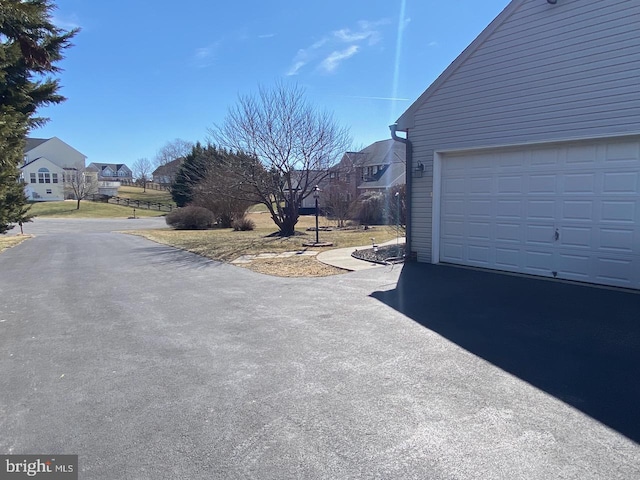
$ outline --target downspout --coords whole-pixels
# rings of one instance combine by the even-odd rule
[[[406,148],[406,195],[407,199],[406,204],[406,233],[405,256],[405,260],[409,261],[413,260],[412,251],[412,179],[412,167],[413,159],[412,144],[408,138],[408,130],[407,133],[407,138],[397,137],[397,123],[389,126],[392,139],[404,143]]]

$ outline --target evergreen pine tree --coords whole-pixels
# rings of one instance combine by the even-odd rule
[[[20,178],[19,166],[23,156],[25,141],[29,129],[44,124],[46,119],[34,116],[39,107],[62,102],[65,98],[58,94],[59,82],[46,76],[60,71],[54,64],[62,59],[62,51],[71,45],[69,40],[76,34],[77,30],[67,32],[57,28],[51,21],[51,14],[55,4],[50,0],[0,0],[0,233],[5,233],[14,223],[22,223],[29,220],[27,201]]]

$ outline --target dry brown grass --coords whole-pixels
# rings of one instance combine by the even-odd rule
[[[19,235],[15,236],[0,236],[0,252],[1,252],[7,249],[15,246],[19,244],[25,240],[32,237],[31,235]]]
[[[297,227],[298,235],[284,238],[270,235],[278,230],[267,213],[251,213],[247,216],[255,222],[256,230],[236,233],[230,229],[217,229],[202,231],[180,231],[168,229],[127,232],[142,236],[151,240],[186,250],[219,261],[230,262],[243,255],[266,253],[279,253],[291,251],[312,250],[322,251],[328,248],[303,247],[303,243],[315,241],[315,231],[306,231],[306,228],[315,226],[315,216],[301,216]],[[291,257],[287,258],[259,259],[241,266],[261,273],[280,276],[324,276],[345,272],[342,270],[322,264],[313,257]],[[322,242],[333,242],[333,248],[339,248],[370,245],[373,236],[378,244],[395,238],[396,232],[393,227],[377,226],[367,230],[361,229],[320,231],[319,235]],[[332,223],[322,217],[320,226],[330,227]]]

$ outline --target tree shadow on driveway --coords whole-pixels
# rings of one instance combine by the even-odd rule
[[[640,294],[623,291],[439,265],[405,264],[395,290],[374,292],[373,297],[399,311],[418,323],[504,370],[543,390],[623,434],[640,444],[640,313]]]

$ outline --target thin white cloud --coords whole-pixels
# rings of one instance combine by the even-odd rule
[[[78,17],[75,13],[67,16],[52,15],[52,23],[59,28],[66,30],[71,30],[76,29],[81,27]]]
[[[362,51],[363,47],[372,46],[379,42],[381,38],[379,27],[390,22],[386,19],[375,21],[359,21],[355,28],[343,28],[330,32],[306,48],[299,49],[292,61],[286,75],[297,75],[307,64],[313,64],[322,71],[330,73],[335,72],[342,62]]]
[[[268,33],[270,34],[264,34],[258,35],[258,38],[263,39],[272,38],[276,36],[276,34],[272,33]]]
[[[205,47],[197,48],[193,54],[193,61],[194,65],[198,68],[205,68],[213,64],[218,50],[220,46],[220,42],[216,42]]]
[[[373,96],[362,96],[346,95],[342,95],[343,99],[344,98],[363,99],[368,100],[393,101],[412,101],[408,98],[391,97]]]
[[[356,54],[360,49],[360,47],[356,45],[353,45],[342,51],[335,51],[325,58],[320,64],[320,68],[326,72],[331,73],[336,70],[340,63]]]

